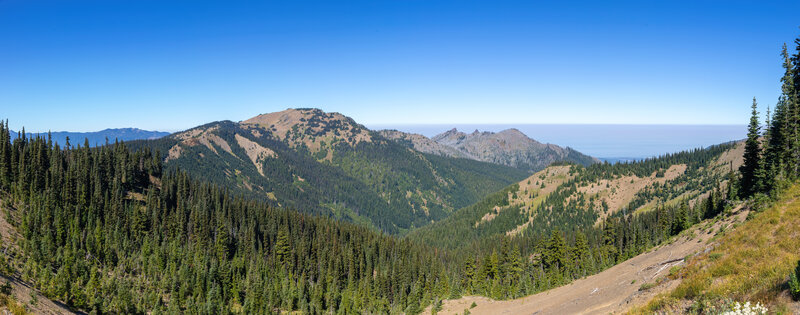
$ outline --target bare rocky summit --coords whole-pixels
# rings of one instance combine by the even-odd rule
[[[467,158],[474,159],[473,157],[469,156],[465,153],[460,151],[454,147],[438,143],[423,135],[414,133],[407,133],[395,130],[381,130],[377,132],[383,137],[403,143],[421,152],[457,158]]]
[[[421,152],[452,157],[464,158],[510,166],[533,172],[540,170],[555,162],[563,161],[587,165],[600,162],[595,158],[581,153],[569,147],[564,148],[553,144],[545,144],[530,138],[516,129],[508,129],[497,133],[477,130],[469,134],[457,130],[454,128],[432,138],[428,138],[418,134],[405,133],[393,130],[384,130],[379,133],[387,138],[402,142]]]

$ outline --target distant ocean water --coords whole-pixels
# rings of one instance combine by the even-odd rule
[[[367,125],[371,130],[394,129],[406,132],[417,133],[431,137],[453,128],[469,134],[475,130],[496,132],[511,128],[516,128],[531,138],[541,142],[567,146],[586,154],[611,162],[642,159],[650,157],[718,144],[726,142],[744,139],[747,131],[745,125],[583,125],[549,124],[499,125],[475,124],[457,124],[453,125]]]

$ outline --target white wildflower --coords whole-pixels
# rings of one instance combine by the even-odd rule
[[[749,301],[742,304],[738,303],[740,302],[735,302],[733,309],[722,314],[724,315],[760,315],[767,314],[768,309],[759,303],[752,305]]]

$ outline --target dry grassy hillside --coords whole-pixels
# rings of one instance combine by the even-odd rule
[[[626,210],[630,212],[648,211],[660,204],[673,204],[686,201],[691,204],[708,195],[708,187],[686,188],[688,179],[686,175],[688,165],[681,163],[668,166],[647,176],[638,176],[634,174],[619,175],[611,177],[573,183],[575,188],[564,200],[564,205],[579,200],[587,200],[586,206],[596,211],[599,216],[594,224],[598,224],[608,217],[630,206],[636,198],[645,199],[642,195],[646,192],[656,192],[665,190],[668,185],[678,192],[671,198],[647,198],[645,203]],[[573,165],[558,165],[548,167],[519,182],[519,190],[508,194],[508,206],[496,206],[475,223],[475,227],[490,221],[505,210],[519,206],[522,213],[528,217],[527,221],[506,232],[507,235],[513,236],[521,232],[532,223],[543,201],[553,193],[579,175],[580,169]],[[739,143],[724,152],[712,162],[697,171],[702,174],[722,176],[732,169],[737,169],[742,163],[743,143]]]
[[[680,280],[669,280],[665,277],[685,264],[685,258],[714,246],[713,239],[719,233],[744,220],[748,212],[740,207],[732,211],[730,216],[712,219],[697,225],[693,228],[682,233],[664,244],[601,272],[573,282],[567,285],[547,291],[517,299],[502,301],[480,296],[467,296],[457,299],[445,301],[439,314],[463,313],[465,308],[472,314],[613,314],[626,311],[634,304],[653,298],[657,293],[673,289],[678,286]]]
[[[651,300],[646,306],[632,310],[631,313],[649,314],[654,312],[681,313],[710,313],[730,306],[731,302],[747,302],[764,304],[771,312],[787,314],[800,314],[800,303],[793,301],[787,292],[786,285],[789,273],[794,270],[800,258],[800,185],[794,185],[782,194],[781,198],[772,206],[759,213],[755,213],[744,223],[722,232],[710,250],[690,259],[686,267],[676,272],[668,278],[681,282],[676,288]]]

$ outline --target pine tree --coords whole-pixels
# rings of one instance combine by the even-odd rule
[[[574,256],[576,260],[577,267],[580,272],[580,276],[586,276],[587,272],[588,266],[587,258],[589,254],[589,249],[588,242],[586,238],[585,234],[579,231],[575,238],[575,251]]]
[[[9,186],[11,181],[11,149],[10,135],[8,127],[8,121],[4,122],[6,123],[0,122],[0,187],[4,188]]]
[[[472,286],[471,281],[475,279],[476,273],[475,261],[471,258],[467,258],[465,261],[464,270],[464,275],[462,278],[462,287],[469,290]]]
[[[760,163],[761,156],[760,139],[760,128],[758,116],[756,99],[754,98],[753,100],[750,123],[748,127],[748,136],[745,144],[744,161],[743,165],[740,166],[741,180],[741,188],[740,195],[745,198],[754,195],[757,181],[757,173]]]
[[[275,253],[279,262],[285,266],[290,252],[290,244],[289,233],[287,228],[284,224],[278,231],[276,243],[275,248]]]
[[[558,229],[554,229],[548,242],[547,247],[547,253],[545,263],[548,268],[555,268],[553,269],[560,272],[566,268],[568,256],[566,243],[561,233]]]
[[[772,141],[771,138],[771,113],[769,105],[766,111],[764,128],[761,153],[762,151],[762,156],[759,162],[757,175],[758,181],[756,184],[756,190],[761,192],[768,193],[772,191],[774,176],[772,167],[767,164],[769,160],[768,156],[771,151],[771,145]],[[713,198],[712,194],[709,198]]]
[[[794,55],[789,56],[784,44],[784,49],[782,53],[784,60],[785,75],[781,80],[783,84],[782,87],[782,93],[785,97],[789,114],[787,118],[787,127],[792,136],[788,138],[788,145],[787,152],[790,157],[790,162],[787,166],[789,167],[789,178],[794,179],[798,177],[800,170],[800,94],[797,93],[800,91],[800,38],[795,39],[796,51]]]
[[[784,161],[785,176],[790,179],[797,178],[797,168],[800,161],[800,155],[798,142],[800,138],[798,134],[798,106],[796,81],[797,73],[797,65],[789,54],[784,43],[781,55],[784,60],[783,67],[785,71],[784,75],[781,79],[782,85],[782,93],[780,101],[784,108],[782,127],[784,139],[783,155]]]

